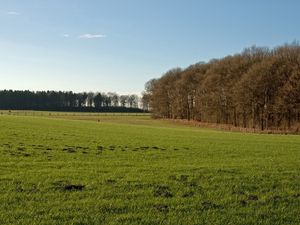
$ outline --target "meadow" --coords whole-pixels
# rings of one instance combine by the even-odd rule
[[[0,119],[0,224],[39,224],[194,224],[248,224],[300,224],[300,136],[292,135],[254,134],[223,131],[205,128],[199,128],[167,121],[151,119],[149,114],[102,114],[38,112],[11,112],[1,111]]]

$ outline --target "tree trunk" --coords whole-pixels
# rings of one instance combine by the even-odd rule
[[[291,127],[291,111],[289,108],[288,113],[288,129],[292,128]]]

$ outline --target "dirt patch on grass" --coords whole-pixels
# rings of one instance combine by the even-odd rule
[[[161,185],[157,185],[154,189],[153,193],[154,197],[159,197],[170,198],[174,196],[173,194],[168,186]]]
[[[192,191],[188,192],[187,192],[182,195],[183,198],[189,198],[194,196],[196,194]]]
[[[108,179],[104,181],[106,182],[104,183],[111,185],[115,184],[117,181],[113,179]]]
[[[209,201],[203,201],[201,204],[200,209],[203,210],[218,209],[222,208],[221,206]]]
[[[63,191],[83,191],[83,190],[85,187],[85,185],[79,184],[71,184],[64,181],[56,181],[58,182],[54,182],[53,184],[55,188],[55,189]]]
[[[167,213],[169,212],[169,207],[167,205],[163,204],[157,204],[153,206],[156,210],[160,212]]]
[[[249,201],[257,201],[258,200],[258,196],[254,195],[249,195],[248,198]]]
[[[67,147],[63,148],[63,151],[70,153],[75,153],[76,151],[76,149],[72,147]]]
[[[62,187],[64,191],[82,191],[85,187],[85,185],[80,185],[69,184],[65,185]]]

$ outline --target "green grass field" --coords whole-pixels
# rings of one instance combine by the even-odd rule
[[[152,120],[148,115],[111,115],[70,113],[26,112],[11,113],[1,112],[0,120],[0,224],[79,224],[223,224],[241,225],[260,224],[300,224],[300,136],[284,135],[266,135],[225,132],[176,124],[169,121]]]

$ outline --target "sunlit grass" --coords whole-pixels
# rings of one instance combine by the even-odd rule
[[[152,120],[149,115],[125,115],[72,114],[41,112],[18,112],[0,114],[0,224],[7,224],[299,224],[300,196],[300,137],[287,135],[265,135],[224,132],[180,125],[167,121]]]

